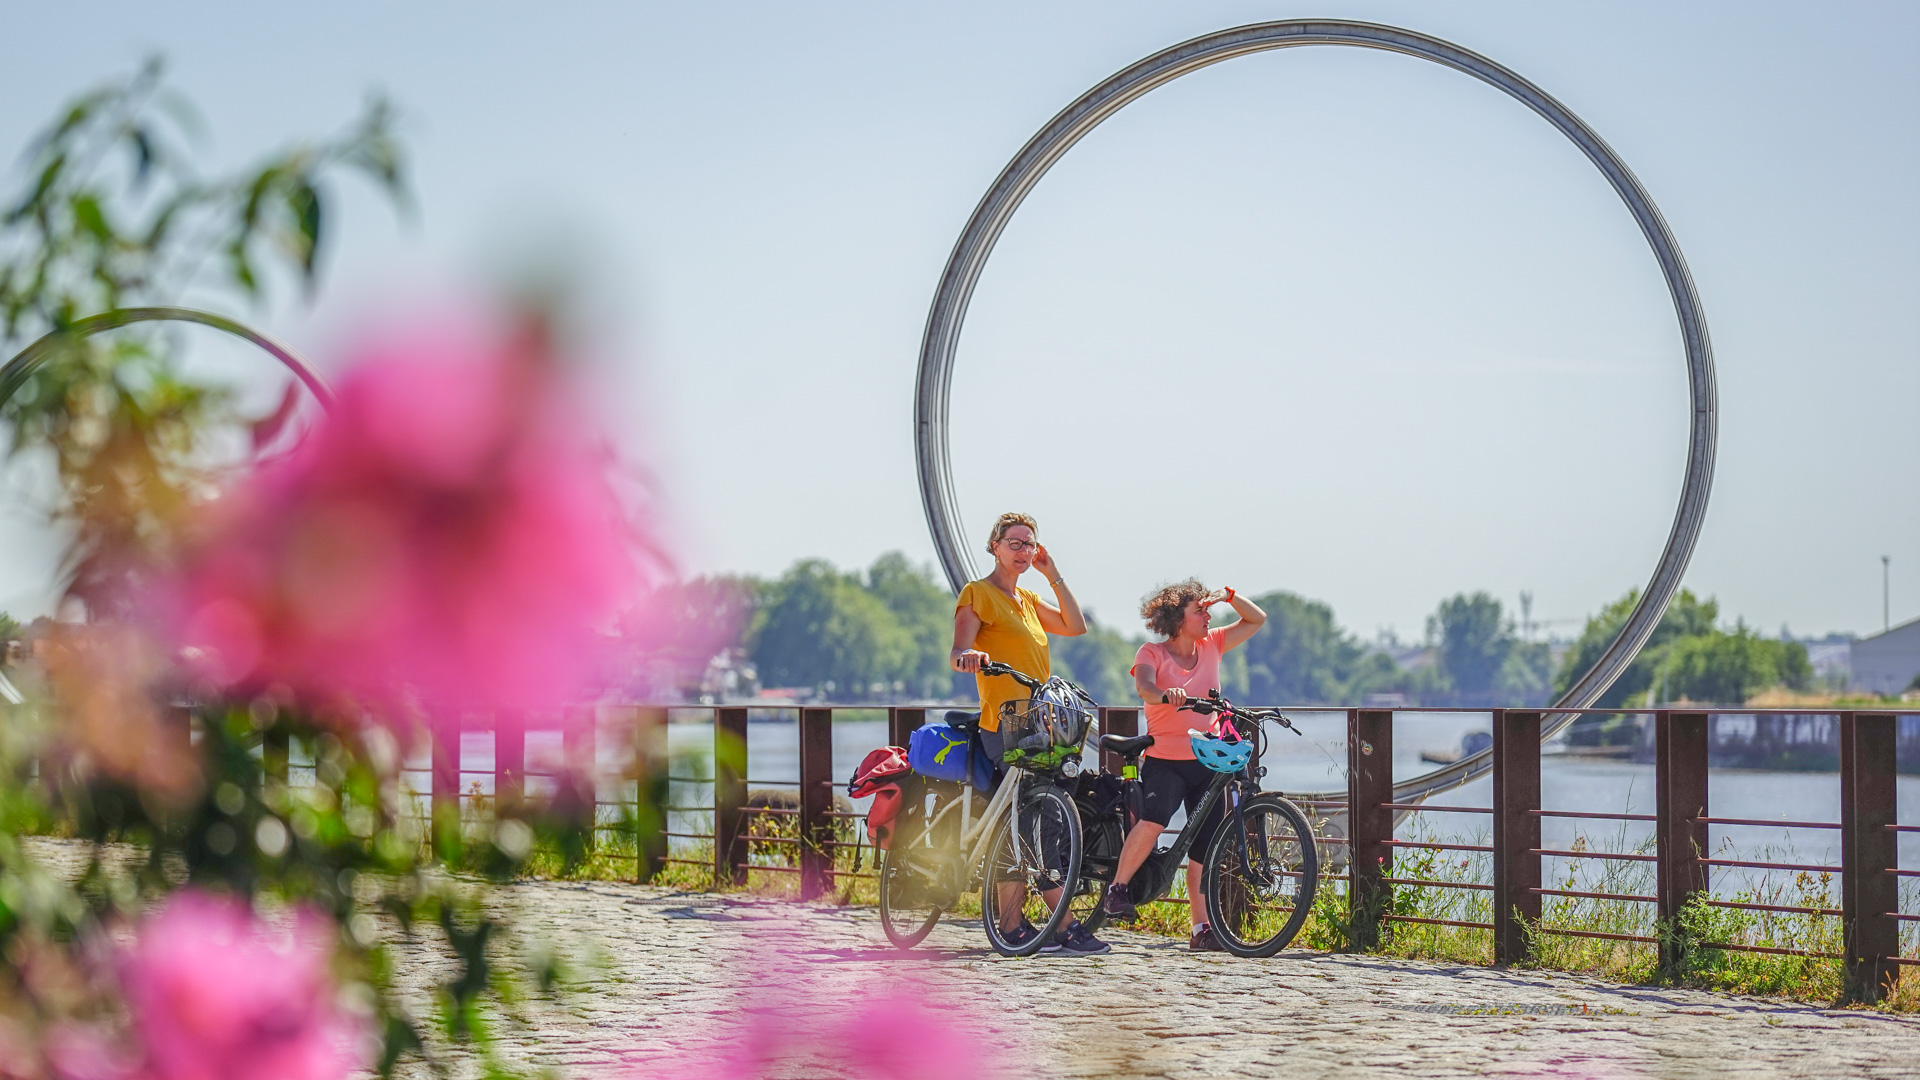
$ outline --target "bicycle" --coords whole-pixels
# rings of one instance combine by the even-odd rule
[[[1190,699],[1181,709],[1214,716],[1229,742],[1253,741],[1254,754],[1239,772],[1218,772],[1172,847],[1157,849],[1131,878],[1128,891],[1137,905],[1166,897],[1196,838],[1198,823],[1205,821],[1223,798],[1228,808],[1202,859],[1202,890],[1216,935],[1226,950],[1241,957],[1269,957],[1292,941],[1309,915],[1317,887],[1319,857],[1309,821],[1299,808],[1277,792],[1259,792],[1254,764],[1265,741],[1261,722],[1271,720],[1300,734],[1278,710],[1237,707],[1212,690],[1207,698]],[[1100,900],[1117,874],[1121,844],[1142,813],[1143,789],[1138,777],[1141,756],[1155,742],[1153,735],[1124,736],[1103,733],[1098,747],[1123,759],[1120,797],[1097,801],[1083,792],[1082,807],[1085,855],[1080,870],[1080,888],[1068,904],[1093,933],[1107,922]]]
[[[1079,774],[1080,749],[1091,721],[1091,711],[1031,700],[1011,703],[1002,712],[1001,731],[1008,757],[1026,764],[1011,764],[985,807],[975,814],[976,797],[969,784],[916,777],[879,868],[879,905],[883,930],[894,946],[909,950],[926,937],[942,914],[954,907],[962,894],[977,886],[981,893],[982,918],[990,944],[1003,956],[1030,956],[1051,940],[1068,914],[1066,899],[1076,894],[1082,855],[1081,823],[1072,798],[1060,783]],[[1000,922],[1016,902],[1023,921],[1044,911],[1033,936],[1014,943]],[[1004,664],[989,662],[980,669],[988,675],[1009,675],[1033,692],[1046,684]],[[978,726],[978,713],[947,712],[945,722],[971,736]],[[1044,738],[1047,747],[1015,751],[1015,727],[1030,741]]]

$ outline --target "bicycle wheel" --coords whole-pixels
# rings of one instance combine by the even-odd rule
[[[914,861],[902,848],[893,848],[885,852],[879,868],[879,911],[883,930],[891,943],[903,950],[912,949],[930,933],[945,910],[936,897],[936,889],[925,873],[913,865]]]
[[[883,932],[898,949],[911,949],[926,937],[941,916],[959,897],[959,857],[957,853],[957,815],[946,812],[959,789],[917,778],[909,787],[889,847],[878,866],[879,904]]]
[[[1108,916],[1101,910],[1107,888],[1116,876],[1121,848],[1124,840],[1122,820],[1117,814],[1095,816],[1082,813],[1083,853],[1077,887],[1068,902],[1068,924],[1077,919],[1092,933],[1096,933],[1108,923]]]
[[[1299,931],[1310,911],[1317,884],[1318,853],[1308,821],[1299,809],[1278,794],[1260,794],[1243,803],[1244,834],[1235,829],[1232,813],[1227,814],[1210,845],[1204,866],[1203,888],[1214,932],[1226,950],[1242,957],[1268,957],[1286,946]]]
[[[1083,839],[1078,814],[1070,798],[1053,786],[1035,783],[1017,798],[1013,829],[1000,822],[989,850],[982,886],[983,923],[991,946],[1004,956],[1025,956],[1040,951],[1064,922],[1078,884]],[[1010,940],[1009,932],[1028,921],[1039,933],[1020,941]],[[1055,896],[1059,902],[1050,905],[1047,896]],[[1003,930],[1003,920],[1013,925]]]

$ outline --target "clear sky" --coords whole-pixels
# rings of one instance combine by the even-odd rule
[[[367,317],[462,290],[482,267],[543,246],[575,253],[601,336],[601,402],[626,447],[654,469],[687,570],[775,573],[801,555],[861,566],[891,548],[931,560],[914,474],[911,415],[917,347],[934,286],[960,227],[1005,162],[1054,112],[1112,72],[1170,43],[1242,22],[1321,15],[1394,23],[1436,34],[1507,64],[1575,110],[1627,160],[1666,216],[1700,287],[1715,347],[1723,417],[1713,503],[1686,583],[1767,631],[1879,630],[1882,554],[1891,555],[1894,622],[1920,611],[1920,7],[1909,4],[1339,2],[848,4],[136,4],[12,4],[0,91],[0,146],[9,156],[71,95],[159,51],[206,115],[214,160],[237,164],[296,135],[334,130],[377,87],[404,109],[422,214],[402,225],[365,190],[343,188],[322,299],[246,313],[325,364]],[[1629,215],[1584,158],[1535,115],[1472,79],[1403,56],[1321,47],[1240,58],[1158,89],[1095,131],[1044,180],[1011,224],[981,282],[961,345],[951,408],[957,479],[973,533],[1006,507],[1029,510],[1091,609],[1130,630],[1139,594],[1190,573],[1250,592],[1283,586],[1327,601],[1352,630],[1415,637],[1438,599],[1457,590],[1533,591],[1536,618],[1574,620],[1647,578],[1669,528],[1682,469],[1687,402],[1679,339],[1661,278]],[[27,614],[46,607],[54,549],[17,496],[0,509],[0,607]]]

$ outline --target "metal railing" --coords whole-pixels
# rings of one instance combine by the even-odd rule
[[[1920,958],[1901,956],[1899,924],[1920,917],[1899,911],[1898,879],[1920,873],[1899,867],[1898,835],[1920,827],[1897,824],[1896,743],[1898,717],[1910,711],[1838,711],[1840,821],[1818,822],[1718,817],[1711,815],[1708,780],[1709,716],[1766,714],[1764,710],[1659,710],[1652,712],[1656,801],[1655,814],[1546,810],[1541,807],[1541,731],[1543,719],[1564,709],[1493,709],[1493,807],[1469,807],[1395,803],[1392,792],[1393,710],[1349,710],[1349,899],[1352,910],[1382,912],[1373,922],[1356,922],[1355,948],[1377,948],[1381,922],[1436,923],[1491,931],[1495,964],[1512,964],[1528,956],[1531,935],[1546,934],[1637,942],[1657,947],[1662,966],[1674,964],[1685,947],[1842,959],[1848,984],[1859,998],[1878,1000],[1891,990],[1903,965],[1920,965]],[[1830,917],[1842,919],[1843,952],[1837,954],[1737,942],[1687,941],[1678,933],[1624,934],[1545,925],[1541,916],[1544,896],[1654,904],[1659,926],[1676,927],[1689,905]],[[1711,857],[1707,828],[1714,825],[1838,830],[1842,857],[1839,866]],[[1715,868],[1777,870],[1840,876],[1841,905],[1839,909],[1716,899],[1709,886]],[[1654,896],[1545,888],[1542,869],[1545,857],[1653,863]],[[1656,854],[1548,848],[1542,843],[1541,820],[1550,817],[1652,823]],[[1390,913],[1395,885],[1489,891],[1492,915],[1489,922],[1437,920]],[[1405,847],[1486,852],[1493,856],[1491,884],[1394,877],[1393,852]],[[1492,815],[1491,845],[1460,845],[1394,839],[1395,814],[1408,811]],[[1647,710],[1585,710],[1581,713],[1630,712],[1646,715]]]
[[[1766,716],[1767,710],[1319,709],[1345,713],[1348,798],[1309,800],[1316,817],[1345,824],[1319,839],[1324,846],[1345,847],[1349,912],[1378,914],[1353,920],[1352,948],[1378,948],[1382,923],[1404,922],[1489,931],[1499,966],[1526,959],[1536,934],[1597,938],[1654,946],[1664,967],[1688,946],[1841,960],[1855,996],[1876,1001],[1892,988],[1902,967],[1920,965],[1920,957],[1901,956],[1900,924],[1920,919],[1899,909],[1899,882],[1920,872],[1899,866],[1899,836],[1920,826],[1897,824],[1896,750],[1899,718],[1916,710],[1838,711],[1839,821],[1774,820],[1713,816],[1708,781],[1711,716]],[[719,883],[746,884],[753,872],[796,875],[801,899],[829,896],[843,879],[875,876],[840,866],[839,852],[866,850],[862,812],[837,809],[832,736],[835,713],[885,714],[888,743],[900,745],[941,706],[755,706],[753,710],[791,713],[796,720],[797,780],[748,779],[748,706],[672,706],[673,714],[710,714],[715,746],[712,777],[671,775],[666,749],[667,706],[625,707],[612,728],[635,733],[631,778],[654,792],[659,810],[636,838],[635,879],[647,880],[665,863],[698,866]],[[1541,730],[1549,715],[1568,712],[1651,716],[1656,810],[1653,814],[1543,808]],[[1394,716],[1467,711],[1492,716],[1492,807],[1396,802],[1392,774]],[[1728,941],[1686,942],[1676,933],[1634,934],[1549,925],[1541,917],[1544,896],[1654,905],[1656,927],[1673,928],[1690,905],[1841,919],[1844,948],[1838,954]],[[1708,846],[1711,826],[1799,828],[1839,832],[1840,865],[1717,857]],[[1839,908],[1718,899],[1709,885],[1716,870],[1775,870],[1839,876]],[[1651,824],[1654,854],[1546,847],[1541,838],[1545,818]],[[1542,863],[1549,858],[1652,864],[1652,893],[1545,887]],[[494,731],[494,797],[524,797],[528,718],[504,711],[465,729]],[[1489,895],[1491,914],[1486,922],[1393,913],[1395,888],[1451,889]],[[1449,881],[1394,874],[1395,853],[1409,849],[1490,855],[1492,881]],[[1491,820],[1490,843],[1397,838],[1396,825],[1413,813],[1467,815]],[[458,733],[433,745],[431,794],[436,807],[459,804]],[[598,726],[591,711],[561,724],[570,772],[592,775]],[[1139,733],[1139,708],[1101,708],[1100,731],[1123,735]],[[711,787],[710,805],[671,805],[668,784]],[[750,787],[795,789],[791,807],[749,805]],[[710,842],[711,859],[691,860],[673,854],[671,840]],[[674,830],[669,816],[711,813],[711,832]],[[773,835],[753,824],[780,818],[795,819],[793,835]],[[1102,754],[1102,768],[1117,773],[1121,762]]]

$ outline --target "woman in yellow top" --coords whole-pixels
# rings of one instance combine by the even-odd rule
[[[1026,514],[1004,513],[995,522],[986,548],[996,562],[987,576],[967,584],[957,597],[951,665],[954,670],[975,674],[981,702],[981,743],[990,760],[998,764],[1003,750],[999,734],[1001,704],[1027,698],[1028,691],[1011,677],[980,675],[980,665],[992,659],[1042,681],[1050,676],[1047,635],[1076,636],[1086,633],[1087,622],[1051,555],[1036,541],[1036,521]],[[1076,920],[1041,950],[1092,954],[1108,950]],[[1018,587],[1018,577],[1031,568],[1049,580],[1057,605],[1043,600],[1034,591]],[[1002,925],[1012,937],[1035,932],[1023,919],[1017,928],[1004,925],[1019,914],[1017,905],[1010,903]]]

